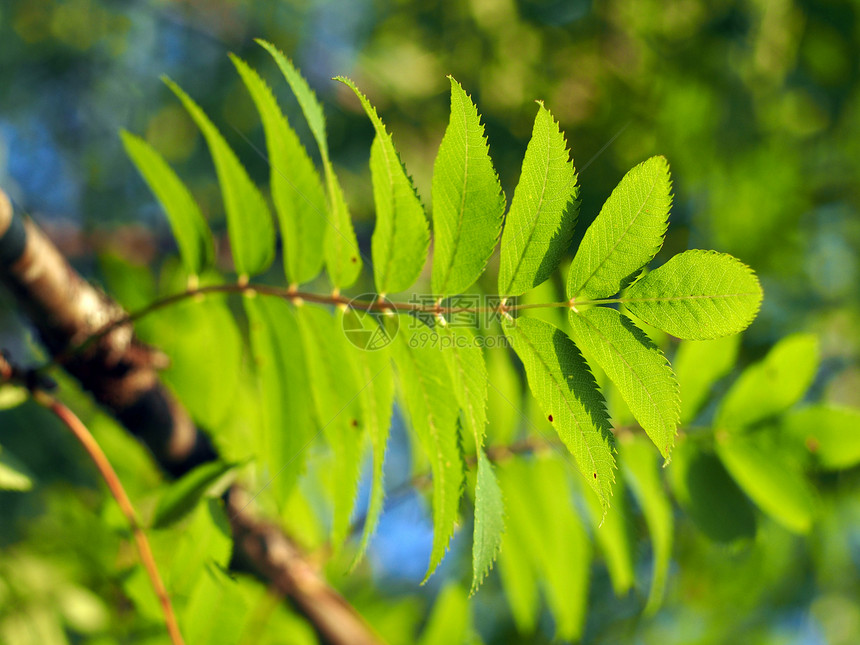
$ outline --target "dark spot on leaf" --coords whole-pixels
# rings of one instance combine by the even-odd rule
[[[553,416],[554,415],[550,414],[548,416],[548,421],[551,422],[553,421]]]
[[[352,419],[351,422],[351,426],[355,428],[359,426],[357,419]]]
[[[354,263],[358,262],[357,261],[357,257],[356,256],[352,256],[351,258],[351,262]]]
[[[806,438],[805,442],[807,449],[812,453],[816,453],[819,447],[819,441],[814,437],[811,436]]]
[[[596,480],[598,477],[598,476],[596,472],[594,474],[593,472],[593,476]]]

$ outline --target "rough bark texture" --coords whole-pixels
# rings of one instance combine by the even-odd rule
[[[217,453],[207,435],[194,425],[183,405],[162,385],[156,370],[164,362],[160,352],[137,341],[131,324],[122,325],[99,338],[80,353],[66,354],[100,329],[125,316],[125,312],[105,294],[81,278],[35,224],[14,213],[5,194],[0,189],[0,280],[8,287],[37,330],[42,341],[53,357],[64,357],[63,366],[94,398],[147,446],[160,466],[170,475],[177,478],[203,462],[217,459]],[[254,517],[246,504],[247,494],[236,485],[225,496],[234,539],[234,565],[255,574],[292,601],[327,643],[368,645],[381,642],[363,620],[339,594],[331,588],[280,528]]]

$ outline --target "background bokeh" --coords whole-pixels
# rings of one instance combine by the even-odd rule
[[[433,162],[449,113],[447,73],[469,90],[486,124],[490,149],[508,199],[512,195],[539,98],[552,111],[568,138],[583,189],[579,237],[625,171],[647,157],[662,153],[671,163],[675,198],[663,258],[687,248],[710,248],[734,254],[758,271],[766,292],[761,314],[743,338],[742,363],[760,357],[777,338],[802,329],[820,334],[824,362],[814,390],[834,402],[860,406],[860,5],[851,1],[752,0],[717,3],[700,1],[470,0],[465,2],[374,0],[113,0],[7,0],[0,5],[0,184],[19,207],[38,220],[86,275],[107,283],[118,260],[144,268],[136,280],[152,280],[174,248],[166,220],[123,152],[117,132],[121,127],[146,137],[186,179],[216,233],[226,231],[216,179],[204,142],[193,123],[159,77],[168,74],[202,105],[261,186],[268,177],[260,119],[226,54],[232,50],[264,73],[303,141],[311,140],[298,108],[271,60],[252,38],[269,39],[295,60],[325,104],[332,153],[351,205],[361,245],[368,246],[374,220],[367,162],[373,129],[347,88],[329,79],[338,73],[351,76],[379,109],[427,206]],[[687,543],[687,557],[697,557],[710,588],[699,588],[676,569],[669,608],[642,631],[644,642],[693,642],[677,634],[695,635],[702,642],[721,642],[698,625],[728,624],[756,636],[747,642],[843,642],[860,628],[860,609],[846,598],[860,589],[858,509],[849,505],[834,519],[846,544],[824,542],[799,559],[800,545],[775,538],[771,562],[737,563],[734,571],[720,570],[721,552],[703,543]],[[430,591],[418,589],[431,528],[419,502],[413,499],[389,511],[373,547],[373,576],[382,596],[417,624],[443,576],[467,567],[468,552],[451,557]],[[0,493],[0,549],[20,549],[21,532],[12,521],[32,521],[41,540],[64,521],[80,522],[81,487],[99,496],[88,470],[63,458],[69,443],[51,446],[39,459],[58,466],[57,485],[74,490],[22,501]],[[615,642],[614,620],[636,629],[635,605],[615,600],[599,583],[592,592],[588,637],[594,642]],[[111,537],[80,546],[85,561],[65,565],[68,579],[105,594],[110,592]],[[504,642],[511,626],[497,588],[491,582],[475,602],[485,641]],[[20,322],[11,315],[9,300],[0,300],[0,345],[27,352]],[[16,555],[53,577],[57,567],[41,561],[57,546],[46,540],[33,554],[17,550]],[[810,573],[804,559],[837,557],[843,558],[823,579]],[[389,481],[408,480],[409,464],[393,459]],[[0,587],[9,567],[23,566],[0,554]],[[367,599],[367,611],[382,614],[379,596]],[[395,428],[400,455],[409,455],[401,429]],[[768,581],[767,572],[787,570],[788,578]],[[14,443],[8,421],[0,443]],[[747,603],[735,601],[755,585]],[[551,624],[534,638],[551,637]]]

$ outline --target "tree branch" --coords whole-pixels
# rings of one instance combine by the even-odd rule
[[[156,369],[164,363],[160,353],[137,340],[126,313],[105,294],[81,278],[35,224],[14,212],[4,192],[0,189],[0,279],[8,287],[31,320],[52,357],[62,356],[94,335],[99,336],[79,351],[72,352],[62,366],[107,410],[147,446],[160,466],[171,476],[178,477],[202,463],[217,459],[217,454],[207,435],[194,425],[183,405],[161,384]],[[350,643],[372,645],[381,642],[355,610],[329,586],[280,527],[254,518],[248,510],[244,491],[235,484],[225,497],[234,539],[234,564],[255,574],[290,599],[312,624],[325,642],[335,645]],[[108,333],[97,334],[108,326]]]

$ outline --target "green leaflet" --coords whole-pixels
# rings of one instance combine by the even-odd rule
[[[758,279],[751,269],[732,256],[712,251],[690,250],[674,256],[663,265],[632,284],[621,299],[631,313],[646,322],[679,338],[693,340],[705,340],[735,334],[747,328],[757,314],[763,295]]]
[[[586,232],[572,263],[568,274],[567,293],[569,298],[579,301],[609,297],[619,292],[655,255],[662,244],[672,200],[668,162],[662,157],[652,157],[629,171],[614,190]]]
[[[631,530],[634,520],[629,507],[625,487],[621,485],[614,488],[613,503],[605,512],[598,498],[591,490],[583,488],[583,492],[592,522],[592,533],[603,554],[615,594],[619,597],[625,596],[630,590],[635,582],[633,537]]]
[[[307,368],[298,325],[292,308],[285,300],[263,297],[246,298],[242,300],[248,318],[250,342],[256,374],[262,426],[256,434],[261,440],[256,454],[264,469],[262,480],[272,491],[279,506],[284,504],[303,470],[307,459],[306,444],[311,440],[315,430],[315,423]]]
[[[614,480],[613,440],[604,401],[591,373],[576,346],[561,330],[537,319],[520,318],[503,324],[504,331],[524,365],[530,388],[561,439],[573,455],[580,472],[598,496],[604,509],[608,508]]]
[[[692,439],[682,439],[674,450],[672,464],[666,471],[678,502],[700,530],[712,540],[726,543],[745,538],[754,538],[756,531],[756,518],[751,503],[728,473],[719,458],[712,452],[702,450]]]
[[[218,483],[237,465],[218,461],[203,464],[195,468],[177,481],[171,483],[160,499],[156,507],[152,523],[152,528],[163,528],[181,519],[193,510],[204,496],[213,488],[221,488],[216,495],[224,490]]]
[[[801,474],[786,467],[783,458],[763,449],[744,437],[724,434],[718,437],[716,448],[719,456],[728,471],[737,483],[762,510],[788,529],[796,533],[806,534],[812,526],[815,502],[809,485]]]
[[[234,55],[229,54],[250,94],[262,119],[266,139],[272,196],[279,222],[284,248],[284,267],[288,282],[295,284],[309,281],[319,274],[323,260],[323,242],[325,231],[326,204],[322,184],[313,163],[280,109],[270,88],[260,76],[243,61]]]
[[[212,236],[207,223],[190,192],[162,156],[143,139],[121,129],[120,135],[126,152],[140,173],[166,213],[179,249],[183,264],[189,275],[197,275],[214,262],[214,249]]]
[[[449,76],[451,84],[451,110],[450,119],[435,160],[432,185],[433,202],[434,252],[431,283],[433,293],[442,296],[461,293],[473,284],[483,272],[499,238],[505,206],[505,198],[492,162],[477,108],[456,80]]]
[[[319,148],[325,176],[325,181],[328,194],[330,218],[325,233],[324,247],[326,266],[333,285],[338,288],[346,288],[354,283],[361,271],[362,259],[346,202],[340,185],[329,157],[324,115],[322,107],[307,82],[288,58],[271,43],[258,39],[257,43],[267,50],[276,62],[291,88],[301,108]]]
[[[383,467],[389,432],[394,399],[394,380],[390,362],[391,358],[388,346],[372,351],[363,351],[349,343],[348,349],[354,356],[353,363],[356,369],[360,383],[367,384],[361,392],[361,403],[369,434],[372,451],[372,468],[370,497],[362,534],[353,562],[351,566],[355,567],[361,559],[377,526],[383,508],[384,492]],[[361,316],[354,310],[349,310],[341,314],[344,318],[349,317],[354,329],[372,329],[378,322],[370,315]]]
[[[718,339],[705,341],[681,341],[673,360],[673,365],[680,389],[681,407],[680,423],[688,423],[693,420],[711,393],[713,384],[729,373],[735,365],[741,336],[735,335]]]
[[[653,572],[651,585],[645,609],[645,614],[652,615],[659,609],[663,599],[671,556],[673,536],[673,519],[672,508],[665,490],[652,449],[645,439],[626,432],[619,444],[619,451],[622,471],[641,508],[650,533],[653,547]]]
[[[460,452],[457,427],[458,403],[450,384],[450,374],[442,352],[436,347],[420,344],[421,329],[410,329],[407,323],[395,342],[394,358],[399,372],[402,395],[414,430],[423,449],[429,458],[433,479],[433,514],[434,540],[425,582],[434,571],[444,556],[454,531],[463,481],[463,463]]]
[[[163,77],[164,81],[180,100],[198,126],[207,142],[216,170],[222,193],[234,263],[238,274],[245,277],[261,273],[267,269],[274,257],[275,239],[272,218],[263,196],[252,181],[234,153],[215,126],[198,105],[171,79]]]
[[[579,188],[573,162],[569,157],[566,140],[549,111],[538,101],[539,107],[522,165],[521,176],[515,191],[502,236],[499,281],[499,294],[505,296],[517,296],[546,280],[557,267],[570,243],[575,226],[579,208]]]
[[[447,327],[439,330],[450,343],[442,349],[449,370],[451,386],[456,395],[461,413],[462,425],[474,438],[478,460],[478,469],[475,493],[475,507],[473,553],[473,576],[471,593],[475,592],[491,567],[498,553],[504,528],[504,508],[501,494],[490,464],[483,450],[483,442],[486,429],[487,415],[488,376],[482,349],[477,345],[474,335],[467,329]]]
[[[382,294],[404,291],[410,287],[418,277],[424,265],[429,244],[429,229],[423,207],[407,174],[392,141],[375,109],[350,79],[343,77],[334,78],[347,85],[357,95],[377,134],[371,148],[370,165],[376,211],[376,224],[372,238],[372,253],[376,290]]]
[[[569,316],[573,340],[603,370],[616,386],[635,417],[661,452],[664,458],[668,460],[674,442],[679,416],[680,403],[677,383],[668,362],[663,354],[638,327],[615,310],[604,307],[595,307],[582,312],[571,309]]]
[[[26,491],[31,490],[33,486],[33,476],[29,469],[16,457],[12,453],[0,446],[0,490]]]
[[[781,420],[783,431],[803,444],[812,455],[817,466],[825,470],[839,470],[853,467],[860,462],[860,409],[825,405],[815,405],[788,412]]]
[[[334,456],[333,480],[334,488],[334,513],[332,527],[332,542],[338,549],[348,534],[350,516],[354,505],[358,482],[361,451],[361,439],[366,423],[360,395],[369,384],[360,382],[351,352],[341,327],[339,319],[320,307],[305,305],[297,310],[297,319],[304,350],[311,393],[318,423]]]
[[[473,543],[473,574],[470,594],[474,594],[491,568],[499,552],[505,527],[504,516],[504,504],[501,491],[489,461],[483,450],[479,448],[477,480],[475,491],[475,509]]]
[[[782,339],[772,348],[764,360],[747,368],[732,386],[722,402],[716,416],[715,426],[722,429],[736,430],[748,426],[784,411],[802,398],[814,379],[818,363],[818,340],[813,334],[795,334]]]

